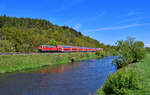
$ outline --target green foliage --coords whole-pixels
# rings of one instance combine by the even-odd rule
[[[117,46],[118,48],[117,49],[119,58],[118,56],[117,60],[116,58],[114,62],[118,63],[117,64],[117,68],[121,68],[129,64],[140,61],[142,59],[145,57],[146,53],[144,46],[144,43],[140,41],[135,41],[135,39],[133,38],[128,38],[127,40],[123,41],[119,41],[117,42]]]
[[[141,81],[140,81],[142,84],[142,89],[134,90],[132,90],[132,94],[130,95],[149,95],[150,93],[150,88],[149,90],[150,84],[150,68],[149,70],[150,64],[150,53],[148,53],[146,57],[141,61],[137,64],[139,65],[135,64],[132,64],[132,68],[134,66],[135,68],[136,66],[136,68],[139,72],[138,73],[140,77]]]
[[[11,17],[4,15],[5,16],[0,16],[0,40],[7,40],[11,43],[13,44],[14,50],[16,52],[36,52],[39,45],[45,44],[52,45],[60,45],[58,44],[65,45],[70,45],[87,47],[104,48],[112,48],[110,47],[106,47],[103,43],[99,43],[98,41],[87,36],[82,35],[82,33],[75,30],[66,26],[60,26],[54,25],[50,22],[42,19],[21,18]]]
[[[147,47],[145,48],[148,53],[150,53],[150,47]]]
[[[134,55],[133,53],[134,57],[134,62],[137,62],[143,59],[146,55],[146,51],[144,47],[144,43],[140,41],[136,41],[134,44],[134,50],[133,48]]]
[[[52,39],[52,40],[49,41],[45,44],[48,45],[62,45],[62,43],[60,42],[58,42]]]
[[[0,28],[3,27],[3,17],[0,17]]]
[[[12,45],[13,47],[12,43],[11,43],[7,40],[0,40],[0,52],[9,52],[13,51],[13,48]]]
[[[128,38],[127,40],[123,41],[119,41],[117,42],[117,46],[116,50],[118,51],[118,58],[113,61],[116,62],[117,68],[122,68],[122,69],[120,69],[115,73],[110,75],[107,79],[105,83],[102,88],[101,88],[97,91],[98,95],[132,95],[131,93],[132,91],[130,90],[133,90],[140,89],[142,86],[140,82],[139,72],[137,72],[137,69],[133,68],[125,67],[127,68],[123,68],[121,67],[123,67],[129,64],[140,61],[141,60],[145,57],[146,53],[144,46],[144,43],[140,41],[135,41],[135,39],[133,38]]]
[[[94,53],[98,56],[102,57],[106,56],[105,51],[97,51]]]
[[[107,79],[105,83],[102,88],[101,88],[97,91],[98,95],[127,95],[131,94],[129,92],[129,90],[134,90],[139,89],[141,88],[140,79],[140,78],[136,70],[137,69],[130,69],[126,70],[122,69],[124,70],[120,70],[114,74],[111,74]]]
[[[100,51],[96,51],[96,55],[99,56],[101,55],[101,52]]]

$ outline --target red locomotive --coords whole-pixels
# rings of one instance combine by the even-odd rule
[[[92,52],[99,51],[103,51],[103,48],[93,48],[85,47],[71,46],[63,46],[59,45],[55,46],[45,45],[40,45],[38,49],[39,49],[40,52]]]

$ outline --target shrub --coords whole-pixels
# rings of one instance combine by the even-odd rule
[[[99,56],[100,56],[100,51],[96,51],[96,55]]]
[[[11,43],[7,40],[0,40],[0,52],[13,52],[14,50],[12,43]]]
[[[146,49],[145,47],[146,51],[150,53],[150,47],[146,47]]]
[[[119,41],[117,42],[117,46],[118,48],[117,49],[119,58],[118,56],[117,60],[116,58],[114,62],[116,62],[117,68],[120,68],[132,63],[137,62],[144,58],[146,54],[145,48],[144,47],[144,43],[140,41],[135,41],[135,39],[133,38],[128,38],[127,40],[123,41]]]
[[[144,58],[146,55],[146,51],[144,47],[144,43],[140,41],[136,41],[134,44],[133,50],[134,62],[137,62]]]
[[[45,44],[50,45],[61,45],[63,43],[59,42],[58,42],[53,39],[49,41]]]
[[[103,57],[105,56],[105,52],[103,51],[97,51],[94,53],[98,56]]]
[[[132,70],[125,71],[121,70],[115,73],[116,74],[111,74],[107,79],[107,80],[103,86],[102,88],[101,88],[97,91],[98,95],[129,95],[129,90],[133,90],[141,88],[141,84],[139,83],[140,79],[138,74],[137,71],[132,69]]]

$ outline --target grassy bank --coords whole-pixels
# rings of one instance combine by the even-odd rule
[[[60,53],[58,54],[47,54],[31,55],[4,55],[0,56],[0,73],[2,73],[18,71],[26,69],[35,68],[49,65],[58,64],[62,64],[71,62],[73,60],[77,61],[89,59],[100,58],[99,56],[98,56],[94,53]]]
[[[140,76],[140,81],[142,84],[142,88],[138,90],[135,90],[131,91],[131,94],[134,95],[150,95],[150,52],[145,59],[143,61],[138,64],[136,69],[137,69]]]
[[[141,62],[133,64],[131,64],[123,68],[122,68],[115,73],[110,75],[107,79],[103,86],[97,91],[98,95],[111,95],[109,94],[114,95],[149,95],[150,93],[150,68],[149,70],[150,64],[150,54],[148,54]]]

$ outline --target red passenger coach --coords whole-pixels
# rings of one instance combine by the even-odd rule
[[[101,48],[93,48],[83,47],[69,46],[59,46],[61,45],[56,46],[44,45],[40,45],[39,48],[38,48],[40,52],[92,52],[99,51],[103,51],[103,49]]]
[[[103,51],[103,48],[96,48],[96,51]]]
[[[78,48],[78,52],[83,52],[84,50],[84,48],[82,47],[76,47]]]
[[[87,52],[87,47],[83,47],[83,51],[86,52]]]
[[[72,52],[72,46],[62,46],[63,52]]]
[[[58,52],[63,52],[64,51],[62,46],[56,46]]]
[[[58,51],[57,48],[57,46],[53,46],[45,45],[40,45],[39,50],[41,52],[55,51],[54,52]]]
[[[99,51],[103,51],[103,48],[98,48]]]
[[[72,52],[77,52],[78,50],[78,48],[73,46],[72,48]]]
[[[91,49],[93,53],[94,52],[96,51],[96,48],[93,48]]]

